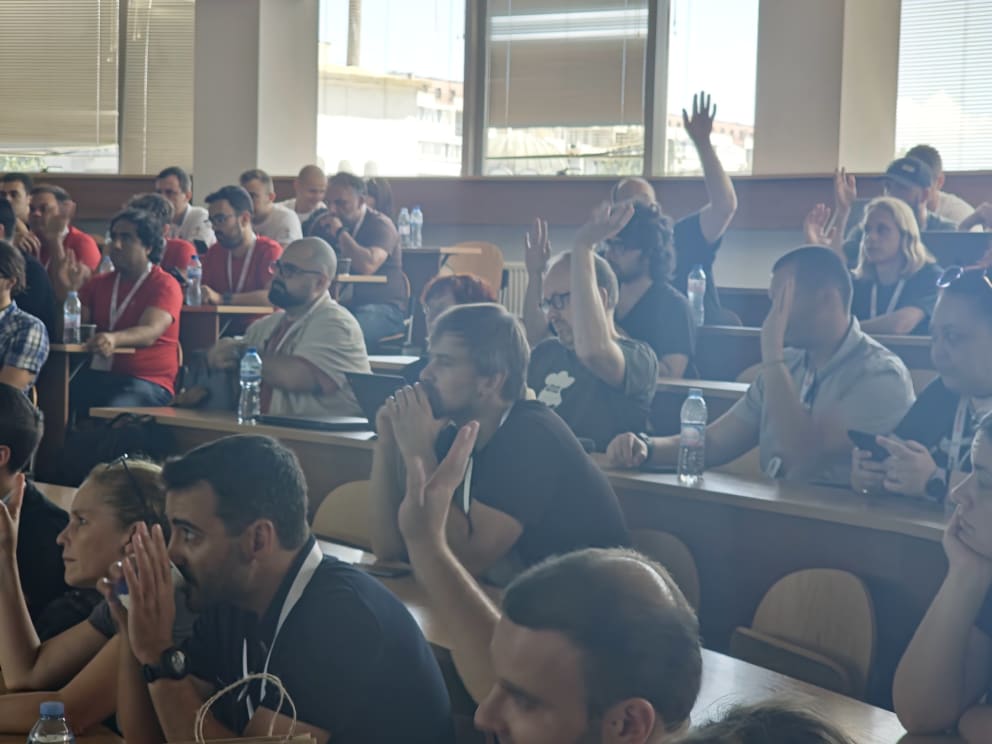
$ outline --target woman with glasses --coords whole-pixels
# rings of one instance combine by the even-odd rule
[[[89,619],[42,643],[33,629],[19,582],[15,555],[20,499],[15,495],[0,511],[0,569],[0,669],[9,694],[0,695],[0,733],[27,733],[36,720],[40,701],[62,699],[71,724],[78,733],[110,717],[115,712],[118,662],[116,632],[106,601],[99,603]],[[62,546],[66,583],[75,588],[93,589],[109,567],[126,556],[137,524],[160,525],[168,537],[169,523],[165,516],[165,490],[157,464],[124,458],[95,467],[74,496],[69,523],[56,541]],[[176,638],[186,637],[192,629],[192,620],[183,601],[177,601]],[[43,690],[47,692],[20,692],[29,690]]]
[[[885,451],[885,457],[858,448],[853,451],[852,486],[857,491],[867,493],[884,491],[942,502],[948,490],[971,471],[970,445],[981,418],[992,410],[992,284],[984,271],[951,267],[937,281],[941,288],[931,323],[931,358],[939,376],[921,393],[891,437],[878,437],[877,442]]]

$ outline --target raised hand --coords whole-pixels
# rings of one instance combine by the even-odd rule
[[[782,360],[785,344],[785,335],[794,301],[796,281],[791,276],[772,291],[772,305],[761,328],[761,341],[762,361],[767,364]]]
[[[624,228],[634,214],[634,205],[629,201],[613,205],[609,202],[603,202],[595,208],[587,222],[580,228],[576,237],[576,246],[580,248],[589,248],[594,247],[603,241],[616,235]]]
[[[697,145],[702,142],[708,142],[712,131],[717,109],[715,104],[711,105],[711,96],[702,91],[693,96],[692,114],[690,116],[686,109],[682,110],[684,128],[692,141]]]
[[[853,174],[848,174],[844,168],[835,172],[834,180],[835,202],[835,210],[838,212],[849,212],[854,202],[857,198],[857,191],[856,180]]]
[[[6,499],[0,503],[0,554],[12,559],[16,552],[18,528],[26,481],[23,473],[18,473],[15,477],[13,485]]]
[[[836,225],[828,227],[832,211],[824,203],[819,203],[806,215],[803,225],[805,240],[809,244],[831,247],[837,231]]]
[[[545,220],[537,218],[531,230],[526,233],[524,238],[525,258],[525,264],[528,274],[532,276],[541,276],[546,269],[551,253],[548,226]]]
[[[60,283],[70,291],[78,291],[90,277],[92,272],[86,265],[79,261],[74,252],[70,250],[65,250],[64,259],[57,267],[57,276]]]

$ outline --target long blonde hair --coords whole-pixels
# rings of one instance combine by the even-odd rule
[[[909,206],[900,199],[885,196],[875,198],[867,204],[861,224],[862,238],[858,264],[853,273],[856,279],[878,279],[875,266],[867,261],[863,238],[868,218],[872,211],[876,209],[884,210],[893,220],[900,232],[900,250],[905,262],[900,276],[909,277],[928,264],[935,263],[935,259],[922,242],[918,224]]]

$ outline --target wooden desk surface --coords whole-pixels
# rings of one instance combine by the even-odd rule
[[[184,306],[182,310],[182,315],[211,315],[252,316],[270,314],[276,309],[271,306],[225,305],[201,305],[197,306]]]
[[[387,276],[373,274],[371,275],[338,274],[334,280],[339,283],[362,284],[386,284],[388,280]]]
[[[369,355],[370,364],[374,372],[401,372],[407,367],[419,361],[420,357],[416,356],[402,355]]]
[[[716,381],[660,377],[657,382],[656,393],[665,393],[687,395],[690,388],[698,388],[702,390],[705,399],[716,398],[724,398],[736,400],[746,394],[749,387],[747,383],[724,381]]]
[[[67,354],[82,354],[89,355],[93,353],[85,344],[74,344],[54,343],[49,346],[50,352],[59,352]],[[118,355],[131,355],[137,351],[133,348],[119,347],[115,347],[113,354]]]

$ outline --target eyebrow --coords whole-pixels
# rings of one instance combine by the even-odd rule
[[[194,524],[184,519],[172,519],[171,522],[173,528],[178,528],[187,529],[198,533],[203,534],[203,530]]]
[[[537,704],[542,703],[541,699],[532,694],[509,681],[503,678],[499,678],[498,681],[499,685],[504,688],[507,692],[515,696]]]

